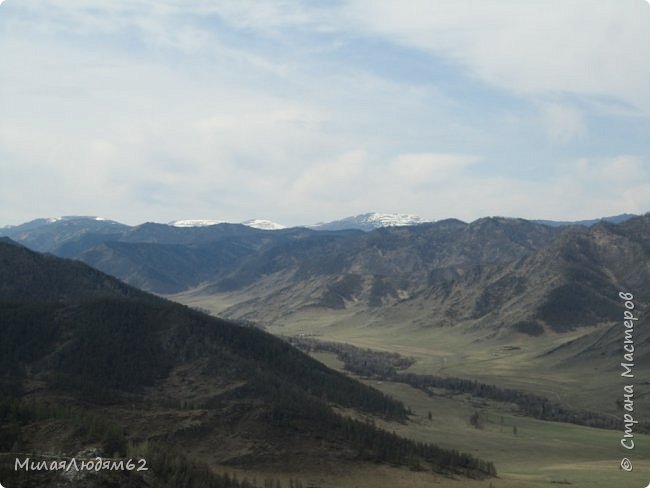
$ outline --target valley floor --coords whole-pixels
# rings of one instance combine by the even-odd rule
[[[377,422],[380,426],[412,439],[459,450],[495,462],[499,478],[484,481],[436,479],[434,486],[465,487],[524,488],[560,486],[599,488],[646,486],[650,481],[650,436],[635,433],[635,449],[627,452],[620,444],[624,426],[617,430],[598,429],[565,423],[543,421],[520,415],[512,405],[444,391],[432,396],[405,384],[359,378],[380,390],[404,402],[415,413],[406,425]],[[593,411],[622,418],[623,412],[618,402],[622,401],[625,379],[620,376],[615,356],[592,362],[584,361],[567,369],[557,357],[549,365],[542,353],[589,331],[585,329],[573,333],[549,335],[531,340],[522,336],[486,338],[484,333],[466,328],[435,328],[400,323],[399,317],[377,317],[348,310],[326,311],[316,309],[285,317],[267,327],[271,333],[293,337],[311,337],[319,340],[345,343],[378,351],[394,352],[416,359],[408,371],[421,374],[468,378],[505,388],[513,388],[542,396],[573,409]],[[367,487],[400,486],[400,475],[391,476],[392,468],[377,467],[364,474],[337,475],[334,487]],[[650,397],[646,380],[650,380],[650,365],[638,364],[636,368],[635,417],[650,416]],[[231,297],[180,297],[174,299],[218,313],[232,304]],[[312,355],[329,366],[343,371],[343,363],[332,353],[319,352]],[[619,465],[625,456],[633,462],[633,472],[624,472]],[[418,487],[415,474],[407,472],[408,486]],[[469,418],[477,412],[480,418],[480,428],[474,427]]]

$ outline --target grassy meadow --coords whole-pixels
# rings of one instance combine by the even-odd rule
[[[563,423],[543,421],[519,415],[514,405],[497,402],[441,390],[430,396],[408,385],[360,378],[384,392],[404,402],[414,414],[406,425],[377,421],[378,425],[405,437],[467,452],[496,463],[499,478],[492,480],[456,480],[437,476],[434,484],[425,486],[516,488],[566,486],[591,488],[646,487],[650,481],[650,436],[635,434],[636,449],[628,452],[620,446],[623,430],[604,430]],[[506,388],[518,389],[537,394],[575,409],[588,410],[621,417],[623,413],[615,403],[623,398],[623,387],[627,382],[616,367],[616,357],[605,358],[601,361],[568,363],[569,357],[556,356],[551,362],[542,353],[594,329],[582,329],[564,334],[547,334],[535,339],[518,334],[489,337],[484,330],[465,326],[441,328],[427,327],[425,314],[421,320],[402,320],[398,311],[379,314],[351,309],[333,311],[313,308],[301,310],[267,326],[269,332],[289,336],[304,336],[413,357],[416,361],[407,371],[424,374],[469,378]],[[339,474],[335,486],[343,487],[400,486],[400,476],[406,476],[408,486],[416,486],[416,474],[393,468],[378,466],[373,473],[383,473],[375,482],[370,482],[374,475],[354,469]],[[650,396],[643,378],[650,378],[648,365],[638,364],[635,368],[635,416],[640,419],[650,410]],[[174,299],[218,313],[242,299],[234,296],[204,296],[192,294]],[[319,352],[312,355],[329,366],[342,371],[343,364],[333,353]],[[632,473],[620,470],[620,461],[627,456],[634,465]],[[470,417],[479,412],[479,428],[470,424]],[[314,486],[330,486],[314,480]],[[427,475],[424,479],[431,483],[432,477]]]

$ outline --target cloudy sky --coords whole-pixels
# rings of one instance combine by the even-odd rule
[[[431,219],[454,217],[469,220],[488,215],[573,219],[650,211],[650,5],[644,0],[585,0],[526,1],[416,0],[263,1],[217,0],[6,0],[0,7],[0,225],[20,223],[37,217],[67,215],[98,215],[131,224],[189,218],[240,221],[259,216],[290,225],[325,221],[370,211],[412,213]]]

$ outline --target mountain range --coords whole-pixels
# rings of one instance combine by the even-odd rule
[[[94,218],[71,218],[54,221],[43,220],[9,229],[11,238],[37,251],[80,260],[135,287],[170,297],[222,317],[250,321],[279,332],[284,324],[353,322],[359,327],[398,323],[412,332],[451,328],[476,340],[492,340],[504,345],[527,337],[527,344],[540,343],[539,354],[549,354],[570,366],[593,354],[614,358],[621,347],[608,331],[620,316],[619,290],[631,290],[648,304],[650,214],[615,223],[602,221],[592,225],[547,225],[521,219],[487,217],[468,223],[453,219],[407,226],[384,227],[370,231],[292,228],[269,231],[236,224],[183,227],[150,223],[133,227]],[[546,341],[565,333],[575,341],[570,349],[557,347],[563,340]]]
[[[316,230],[345,230],[354,229],[368,231],[384,227],[407,226],[434,222],[411,214],[395,214],[371,212],[328,222],[322,222],[300,226]],[[0,235],[14,236],[23,231],[27,231],[64,221],[69,222],[73,221],[87,225],[90,229],[92,221],[97,224],[94,228],[100,228],[113,225],[124,225],[117,222],[100,217],[88,216],[65,216],[61,217],[39,218],[19,225],[0,227]],[[619,215],[594,219],[575,221],[532,220],[533,222],[552,226],[564,226],[579,225],[588,227],[602,221],[614,223],[621,223],[635,216],[631,214],[621,214]],[[204,227],[227,223],[227,221],[210,219],[183,219],[169,222],[168,225],[179,227]],[[287,226],[265,219],[256,218],[241,222],[241,225],[264,230],[275,230],[286,229]]]
[[[639,321],[633,335],[637,346],[649,345],[650,214],[586,224],[552,225],[517,218],[487,217],[468,223],[453,219],[367,229],[319,229],[300,227],[269,231],[240,224],[182,226],[150,223],[132,226],[93,217],[43,219],[3,230],[9,236],[0,240],[0,451],[80,452],[98,444],[106,453],[144,449],[153,460],[170,451],[179,470],[190,473],[183,451],[211,466],[239,466],[248,469],[289,469],[281,460],[288,457],[311,472],[343,463],[351,469],[371,460],[467,476],[491,476],[495,467],[471,457],[460,470],[455,461],[440,463],[433,445],[423,450],[369,425],[344,419],[336,412],[352,412],[353,418],[375,418],[388,425],[410,421],[405,405],[320,364],[262,329],[281,334],[360,341],[392,352],[406,346],[426,361],[408,360],[429,373],[440,357],[443,373],[448,359],[475,377],[533,393],[571,391],[566,404],[586,410],[609,394],[588,391],[586,383],[597,371],[616,382],[623,352],[621,291],[633,294]],[[650,349],[639,346],[634,355],[639,374],[650,364]],[[0,478],[21,486],[15,474],[1,470]],[[177,486],[179,482],[156,477],[154,486]],[[598,412],[612,415],[618,407],[611,401]],[[146,292],[155,292],[192,308]],[[638,407],[648,401],[640,393]],[[96,420],[107,413],[111,422]],[[402,447],[389,452],[386,445]]]
[[[299,471],[296,467],[370,461],[405,465],[416,462],[435,471],[482,477],[494,472],[488,463],[469,457],[445,451],[432,446],[423,447],[366,424],[339,416],[330,405],[399,422],[408,420],[406,406],[373,389],[328,368],[279,339],[257,329],[214,318],[131,287],[80,262],[37,253],[4,238],[0,244],[0,452],[60,453],[84,451],[90,445],[101,446],[104,456],[121,455],[138,446],[154,457],[164,453],[185,452],[175,459],[167,453],[169,465],[159,466],[145,486],[208,486],[198,481],[178,483],[187,472],[187,453],[211,466],[226,465],[257,469],[261,467]],[[20,476],[1,465],[2,480],[15,486],[36,486],[19,484]],[[401,453],[396,458],[386,450],[390,442]],[[114,486],[98,478],[96,483],[82,486]],[[215,483],[209,486],[240,486]]]
[[[286,320],[288,315],[306,313],[312,308],[341,309],[383,317],[395,316],[418,327],[462,326],[483,328],[487,334],[524,334],[535,336],[547,333],[560,333],[586,327],[612,323],[620,316],[618,290],[634,290],[641,300],[649,297],[646,285],[650,280],[650,257],[647,244],[650,234],[650,216],[646,215],[618,224],[600,223],[590,227],[550,227],[519,219],[487,218],[468,224],[452,220],[401,228],[382,229],[360,235],[334,236],[330,239],[306,238],[288,248],[279,246],[263,251],[242,261],[238,268],[194,292],[207,296],[227,293],[238,303],[222,311],[224,315],[269,323]]]
[[[222,224],[188,227],[149,223],[133,227],[97,218],[69,218],[53,221],[43,219],[5,230],[11,238],[32,249],[82,261],[139,288],[161,294],[184,293],[184,297],[229,295],[230,306],[218,311],[225,316],[270,324],[316,308],[374,313],[382,310],[401,311],[402,320],[434,327],[460,325],[484,328],[492,333],[541,335],[546,332],[561,332],[610,322],[616,318],[618,289],[634,289],[643,297],[650,278],[647,241],[650,234],[649,215],[628,218],[617,224],[604,220],[592,225],[548,225],[526,220],[497,217],[482,218],[470,223],[452,219],[414,225],[393,225],[369,231],[353,230],[315,230],[301,227],[268,231],[237,224]]]

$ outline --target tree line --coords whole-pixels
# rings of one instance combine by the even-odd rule
[[[504,388],[470,379],[454,377],[446,377],[400,372],[413,364],[413,359],[403,357],[396,353],[379,352],[360,348],[350,345],[321,341],[311,338],[292,338],[287,339],[295,346],[307,351],[321,351],[335,353],[343,363],[346,370],[358,375],[381,380],[405,383],[433,396],[431,389],[438,388],[496,401],[515,404],[521,414],[541,420],[570,423],[613,430],[620,429],[620,419],[589,411],[568,408],[541,396],[509,388]],[[650,432],[650,423],[639,424],[639,432]]]

